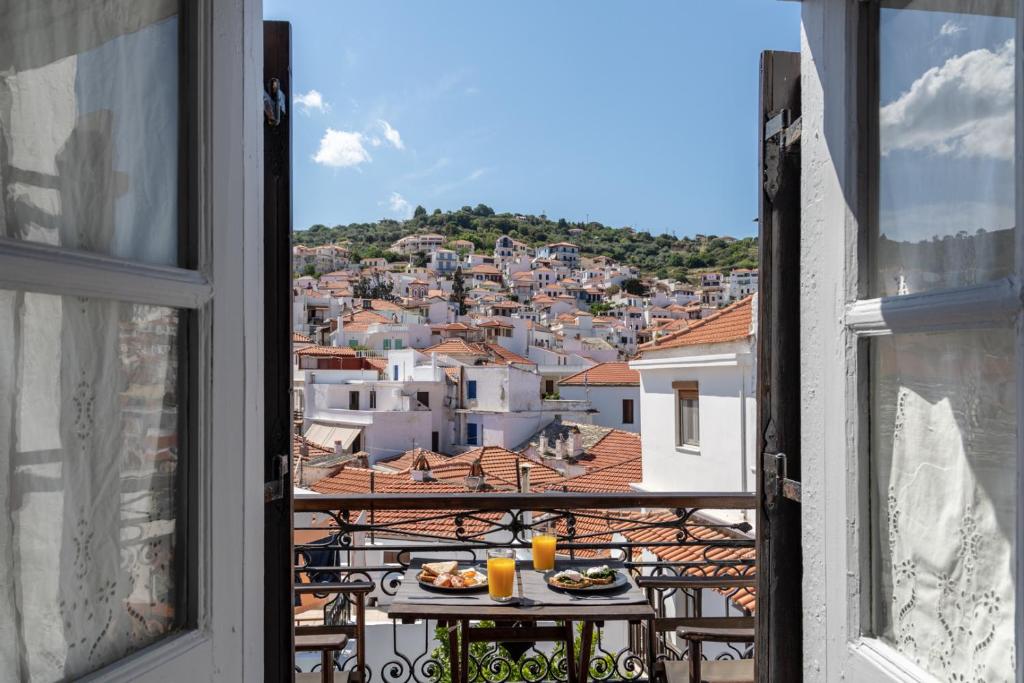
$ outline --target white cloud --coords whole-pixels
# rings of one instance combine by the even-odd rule
[[[883,155],[896,150],[924,151],[957,157],[976,157],[1011,160],[1014,149],[1014,45],[1012,39],[994,50],[980,49],[950,58],[942,65],[929,69],[895,100],[883,106],[880,111],[881,149]]]
[[[319,148],[313,158],[316,163],[331,167],[356,167],[363,163],[370,162],[371,158],[363,144],[364,138],[361,133],[336,130],[328,127],[320,142]]]
[[[324,101],[321,93],[315,89],[311,89],[307,93],[295,95],[293,99],[295,106],[308,115],[313,110],[323,113],[330,110],[330,106]]]
[[[399,192],[392,192],[387,202],[387,206],[391,212],[406,218],[412,217],[412,206]]]
[[[951,20],[947,20],[940,28],[940,36],[951,36],[962,32],[966,30],[966,27]]]
[[[404,149],[404,144],[398,131],[392,127],[388,121],[382,119],[378,121],[383,131],[384,138],[394,147],[399,150]]]

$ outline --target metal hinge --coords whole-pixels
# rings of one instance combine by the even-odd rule
[[[284,455],[278,455],[275,459],[277,462],[278,477],[273,481],[265,482],[264,489],[264,503],[283,499],[286,491],[286,484],[289,478],[289,458]]]
[[[784,148],[791,147],[800,142],[802,130],[802,117],[798,116],[795,120],[790,121],[791,114],[789,110],[783,109],[765,123],[764,132],[764,138],[766,142],[778,137],[777,142]]]
[[[787,477],[786,464],[786,455],[782,453],[766,453],[764,457],[764,467],[765,479],[764,486],[766,502],[769,507],[774,507],[777,503],[780,496],[798,503],[801,502],[801,483]]]

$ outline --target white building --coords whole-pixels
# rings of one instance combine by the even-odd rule
[[[562,265],[569,271],[574,270],[579,267],[580,259],[580,250],[578,246],[567,242],[562,242],[545,245],[537,249],[537,259],[549,259]]]
[[[445,239],[443,235],[432,233],[419,234],[409,235],[400,239],[391,245],[389,250],[403,255],[409,255],[419,253],[431,253],[441,247]]]
[[[750,297],[719,311],[679,332],[665,336],[641,348],[642,356],[628,365],[640,374],[640,411],[642,422],[650,427],[643,433],[643,488],[656,491],[755,491],[753,472],[756,444],[755,323],[752,311],[756,309],[756,297]]]
[[[559,395],[561,399],[589,401],[596,412],[591,415],[591,423],[598,425],[637,433],[641,432],[640,389],[640,374],[624,362],[609,362],[599,364],[563,379],[559,383]]]

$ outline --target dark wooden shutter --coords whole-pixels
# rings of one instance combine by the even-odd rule
[[[800,506],[796,500],[782,496],[782,479],[800,480],[800,365],[799,320],[800,164],[799,153],[800,105],[799,53],[769,51],[762,54],[759,122],[761,191],[759,211],[758,404],[758,464],[757,559],[758,566],[756,668],[758,681],[799,681],[802,677],[802,568]]]
[[[290,152],[291,146],[291,73],[290,24],[286,22],[264,22],[264,61],[263,88],[274,78],[278,78],[289,106],[277,127],[264,124],[264,220],[265,376],[264,380],[266,480],[264,543],[265,583],[264,681],[293,681],[293,580],[291,438],[291,235],[292,221]],[[253,93],[252,106],[258,106],[257,93]]]

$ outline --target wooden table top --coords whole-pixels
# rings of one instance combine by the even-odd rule
[[[422,590],[422,598],[418,593],[405,598],[399,593],[387,609],[388,617],[402,620],[431,619],[443,621],[462,620],[551,621],[555,620],[598,621],[642,621],[655,618],[655,613],[648,601],[628,604],[581,598],[578,603],[562,604],[545,604],[543,595],[524,595],[521,571],[533,571],[528,561],[517,561],[517,601],[509,604],[502,604],[476,596],[462,604],[432,604],[432,594]],[[584,561],[560,562],[558,566],[583,566],[591,563]],[[414,575],[422,561],[413,562],[404,582]],[[638,598],[643,598],[643,593],[629,577]],[[621,563],[603,562],[620,570]]]

